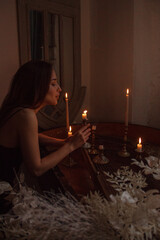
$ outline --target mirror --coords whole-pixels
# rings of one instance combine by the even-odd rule
[[[60,32],[59,19],[58,15],[50,13],[48,13],[48,37],[49,35],[48,44],[49,62],[51,62],[54,66],[56,70],[57,77],[60,81],[60,36],[59,38]]]
[[[20,63],[23,64],[31,59],[35,60],[35,59],[48,61],[54,65],[58,80],[63,91],[56,107],[48,106],[41,110],[37,115],[40,129],[45,130],[53,127],[64,126],[66,117],[65,108],[64,93],[68,91],[69,101],[70,124],[73,122],[83,102],[85,94],[86,88],[81,86],[81,60],[80,53],[81,55],[80,40],[80,0],[74,1],[71,0],[58,2],[54,0],[51,1],[47,0],[35,1],[37,0],[17,0],[18,6],[19,37],[20,49]]]
[[[30,24],[30,37],[31,55],[31,59],[34,60],[43,60],[44,58],[44,39],[43,22],[43,13],[39,11],[34,10],[30,10],[29,14]]]

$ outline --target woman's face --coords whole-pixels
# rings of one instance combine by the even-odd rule
[[[58,98],[59,100],[60,93],[62,90],[59,85],[57,81],[57,78],[54,70],[52,70],[51,80],[49,85],[49,89],[45,97],[44,102],[45,105],[56,105],[58,102]]]

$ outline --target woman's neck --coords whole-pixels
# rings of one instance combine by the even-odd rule
[[[43,108],[45,105],[41,104],[43,105],[41,105],[38,107],[34,109],[33,109],[36,114],[37,114],[39,110]]]

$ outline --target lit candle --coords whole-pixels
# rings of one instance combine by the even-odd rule
[[[142,147],[141,138],[139,138],[139,143],[137,145],[137,151],[141,152],[142,151]]]
[[[129,107],[129,89],[127,89],[126,92],[126,106],[125,119],[125,126],[128,126],[128,121]]]
[[[87,110],[84,110],[82,114],[82,118],[83,120],[87,120]]]
[[[71,126],[69,126],[68,137],[72,136],[72,130]]]
[[[69,113],[68,100],[68,95],[66,91],[65,95],[66,107],[66,126],[68,132],[69,130]]]

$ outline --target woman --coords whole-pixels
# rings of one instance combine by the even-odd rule
[[[38,124],[36,114],[41,108],[47,105],[56,105],[60,95],[61,89],[58,84],[56,74],[50,63],[42,61],[31,61],[21,66],[14,76],[9,91],[2,104],[0,111],[0,179],[9,182],[13,187],[14,185],[15,177],[17,176],[21,165],[23,163],[30,174],[36,176],[40,176],[55,166],[65,157],[70,153],[84,144],[87,140],[90,134],[90,129],[88,125],[83,127],[70,138],[66,141],[45,136],[41,134],[38,134]],[[59,146],[58,150],[42,158],[40,156],[39,142],[44,145],[55,145]]]

